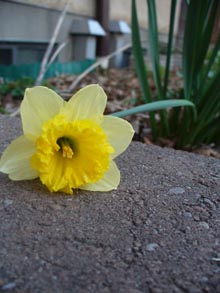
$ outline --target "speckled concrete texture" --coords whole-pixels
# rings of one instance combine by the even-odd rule
[[[149,146],[139,143],[132,143],[126,152],[117,160],[121,173],[121,183],[117,191],[106,193],[96,193],[79,191],[72,197],[60,193],[51,195],[38,180],[17,182],[10,181],[6,175],[0,173],[0,292],[115,292],[128,293],[151,292],[155,293],[166,292],[220,292],[220,161],[212,158],[155,146]],[[0,154],[10,141],[21,133],[20,119],[0,115]]]

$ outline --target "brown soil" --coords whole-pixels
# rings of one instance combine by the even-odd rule
[[[77,77],[73,75],[60,75],[60,76],[48,79],[48,81],[65,99],[69,99],[77,90],[89,84],[99,83],[104,89],[108,97],[107,107],[105,113],[108,114],[119,111],[139,105],[143,103],[141,96],[141,92],[138,80],[134,70],[126,68],[127,69],[114,69],[104,70],[98,69],[81,80],[72,93],[66,93],[66,91],[71,84]],[[135,130],[135,140],[148,144],[156,144],[163,147],[175,148],[175,141],[161,137],[157,141],[153,141],[151,135],[151,129],[149,121],[149,113],[141,113],[127,117],[126,118],[133,126]],[[217,158],[220,158],[220,150],[215,148],[215,145],[202,145],[195,148],[188,150],[200,154]],[[20,100],[11,98],[10,94],[3,98],[2,99],[2,104],[6,111],[11,112],[15,111],[19,106]],[[174,71],[170,83],[170,87],[175,94],[182,85],[182,80]],[[149,78],[150,87],[153,95],[156,95],[154,83],[151,75]]]

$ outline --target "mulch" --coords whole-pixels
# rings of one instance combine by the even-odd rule
[[[75,88],[73,93],[65,93],[68,88],[76,78],[78,76],[72,75],[60,75],[56,77],[50,78],[47,80],[55,90],[59,92],[61,96],[68,100],[77,90],[89,84],[98,84],[103,87],[108,97],[108,100],[105,114],[109,114],[139,105],[145,103],[142,99],[141,91],[136,73],[132,68],[118,69],[111,68],[107,70],[99,69],[89,74],[82,79]],[[156,144],[163,147],[175,148],[175,144],[174,140],[161,137],[156,141],[153,141],[151,134],[151,129],[149,121],[149,113],[141,113],[131,116],[125,117],[133,126],[135,130],[135,135],[134,140],[142,142],[146,144]],[[186,151],[192,151],[200,154],[217,158],[220,158],[220,150],[214,145],[202,145]],[[10,94],[5,97],[0,98],[0,105],[2,104],[5,110],[10,113],[16,110],[19,106],[21,99],[13,99]],[[177,98],[174,96],[182,85],[182,80],[178,73],[174,71],[171,76],[172,76],[169,86],[174,95],[173,98]],[[149,77],[149,82],[153,97],[156,96],[156,89],[151,74]]]

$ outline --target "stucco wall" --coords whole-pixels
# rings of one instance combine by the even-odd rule
[[[110,20],[126,20],[130,25],[131,13],[131,0],[110,0]],[[69,11],[73,13],[86,16],[95,17],[95,12],[96,0],[71,0],[69,6]],[[168,33],[169,22],[169,18],[170,6],[171,0],[156,0],[158,19],[158,27],[160,32],[164,33]],[[32,4],[45,7],[59,9],[63,9],[63,8],[67,0],[14,0],[15,2],[19,2],[28,4]],[[137,0],[137,8],[139,19],[140,24],[143,28],[147,28],[148,24],[147,11],[147,0]],[[178,1],[177,6],[177,15],[176,19],[178,19],[179,9],[180,5],[180,1]],[[175,33],[177,30],[177,24],[175,27]]]
[[[95,14],[95,0],[71,0],[69,4],[69,11],[73,13],[82,15],[87,16],[89,16],[93,17]],[[29,4],[33,4],[39,6],[50,8],[59,9],[63,9],[67,0],[15,0],[15,2],[17,2]]]
[[[0,41],[16,41],[43,42],[48,42],[51,37],[53,31],[58,19],[59,15],[59,11],[51,11],[47,9],[40,8],[36,9],[34,7],[25,5],[20,5],[16,3],[10,4],[11,3],[6,1],[1,4],[0,15],[0,22],[1,26],[0,33]],[[58,41],[62,41],[65,36],[61,33],[65,31],[65,27],[68,26],[68,31],[71,26],[72,20],[71,16],[67,15],[64,23],[61,28],[61,32],[58,36]],[[10,26],[8,21],[10,17]]]
[[[21,4],[13,1],[13,5],[8,1],[0,1],[0,42],[21,43],[48,43],[50,39],[59,16],[60,12],[56,10],[51,10],[40,7],[35,7],[27,5],[19,5]],[[72,50],[73,42],[71,42],[70,29],[72,24],[73,18],[71,14],[67,14],[63,24],[57,38],[57,42],[60,43],[67,42],[67,46],[64,48],[59,56],[59,61],[66,62],[72,59]]]
[[[130,23],[131,15],[131,1],[125,0],[111,0],[110,3],[110,19],[117,20],[123,19]],[[158,21],[158,28],[161,33],[167,33],[169,29],[169,19],[171,0],[156,0],[156,4]],[[145,0],[137,0],[136,2],[137,6],[137,10],[139,21],[141,27],[146,28],[148,27],[148,18],[147,1]],[[180,7],[180,1],[178,1],[177,6],[177,11],[176,20],[179,20],[178,19]],[[176,21],[175,32],[177,32],[177,21]]]

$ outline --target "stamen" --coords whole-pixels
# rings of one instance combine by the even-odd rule
[[[72,158],[74,154],[74,153],[71,148],[70,146],[63,146],[62,149],[62,154],[64,158]]]
[[[69,145],[71,144],[69,139],[64,137],[58,139],[57,144],[59,145],[62,152],[62,156],[65,158],[71,159],[74,155],[74,153],[72,147]]]

